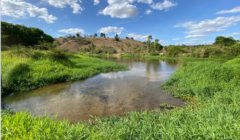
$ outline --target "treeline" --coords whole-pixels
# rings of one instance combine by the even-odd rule
[[[185,56],[199,58],[227,58],[240,56],[240,41],[235,39],[231,37],[227,37],[219,36],[217,38],[216,36],[215,42],[211,45],[201,45],[189,46],[171,45],[164,47],[164,49],[162,51],[163,55],[170,56],[170,57]]]
[[[16,25],[2,21],[1,22],[1,44],[2,46],[5,45],[7,46],[18,45],[20,44],[24,46],[32,46],[41,44],[42,42],[47,43],[53,43],[54,39],[53,37],[49,35],[44,33],[41,29],[32,27],[28,27],[21,25],[16,24]]]

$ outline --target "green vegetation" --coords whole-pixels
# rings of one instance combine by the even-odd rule
[[[106,38],[106,34],[104,33],[100,33],[100,37]]]
[[[1,52],[2,59],[1,60],[2,86],[2,94],[7,94],[12,92],[25,91],[31,90],[37,88],[58,82],[73,81],[82,79],[87,78],[100,73],[103,72],[126,70],[126,66],[93,58],[91,58],[77,54],[74,54],[66,50],[62,51],[58,49],[55,49],[47,51],[43,51],[26,48],[17,47],[16,49]]]
[[[239,58],[226,63],[212,62],[192,62],[185,64],[167,81],[161,85],[164,88],[170,93],[177,97],[180,97],[186,99],[189,105],[183,108],[175,108],[166,104],[162,104],[159,106],[168,110],[163,111],[155,110],[149,112],[145,111],[128,113],[125,117],[120,117],[102,118],[98,119],[92,123],[81,123],[71,124],[67,121],[60,121],[45,117],[46,118],[32,116],[26,112],[18,112],[12,116],[11,112],[2,111],[2,129],[1,133],[2,139],[107,139],[172,139],[238,139],[240,136],[240,106],[240,88],[239,84],[240,74],[240,67]]]
[[[54,39],[49,35],[45,34],[41,29],[31,27],[27,27],[22,25],[17,25],[19,24],[13,25],[13,24],[1,21],[1,43],[2,47],[4,45],[9,46],[16,45],[20,44],[26,46],[31,46],[39,44],[40,42],[53,43]]]
[[[158,42],[160,41],[157,39],[155,39],[155,42],[151,42],[152,38],[152,36],[148,36],[148,41],[144,42],[143,41],[144,46],[140,48],[141,47],[134,47],[132,48],[128,46],[128,51],[124,53],[126,54],[120,56],[126,56],[124,55],[128,54],[134,57],[136,56],[134,55],[140,55],[144,57],[155,56],[157,57],[156,58],[169,57],[175,57],[196,58],[204,58],[225,59],[232,59],[239,56],[240,52],[240,42],[237,40],[235,40],[231,37],[227,38],[220,36],[221,37],[216,37],[215,42],[213,45],[194,45],[190,46],[182,45],[183,46],[177,45],[169,45],[164,47],[160,44]],[[162,55],[158,57],[157,56],[157,55]]]
[[[117,33],[114,38],[115,41],[119,41],[119,38]]]
[[[182,108],[176,107],[166,104],[159,105],[165,112],[158,110],[135,112],[130,112],[124,117],[98,118],[92,122],[72,124],[66,120],[61,121],[45,116],[33,116],[27,112],[21,112],[1,111],[1,138],[4,139],[107,139],[180,139],[239,139],[240,135],[240,69],[240,58],[236,58],[225,63],[215,62],[195,62],[183,63],[179,70],[174,73],[170,79],[160,85],[160,86],[175,97],[186,100],[187,107]],[[55,49],[60,42],[52,44],[53,41],[51,37],[43,33],[40,29],[34,28],[27,28],[23,26],[9,24],[2,21],[2,41],[4,45],[9,45],[12,49],[1,52],[2,58],[1,68],[2,80],[2,94],[8,94],[13,92],[26,91],[30,90],[58,82],[71,81],[83,79],[104,72],[126,70],[126,66],[73,53],[66,50]],[[228,58],[239,57],[240,49],[239,41],[233,39],[233,38],[217,37],[214,44],[210,46],[169,46],[163,48],[157,39],[152,43],[152,36],[148,36],[148,41],[144,43],[144,47],[137,46],[130,50],[131,44],[127,44],[129,54],[124,54],[124,56],[140,56],[145,53],[147,57],[151,57],[156,58],[169,56],[174,57],[187,53],[186,58]],[[114,48],[105,46],[98,50],[92,42],[85,42],[91,45],[85,50],[94,53],[99,53],[112,54],[117,52]],[[63,43],[68,41],[68,39],[74,39],[81,44],[82,39],[80,33],[75,36],[69,35],[63,39]],[[25,29],[31,32],[29,37],[19,36]],[[165,50],[165,56],[148,56],[148,54],[153,55],[157,55]],[[114,40],[118,41],[119,37],[116,35]],[[19,43],[26,45],[28,47],[22,47]],[[122,46],[120,51],[124,51]],[[94,34],[94,39],[97,35],[98,34]]]
[[[108,54],[106,55],[112,54],[116,54],[117,52],[117,50],[110,46],[106,46],[104,45],[99,48],[96,48],[96,44],[95,46],[92,42],[92,44],[87,47],[89,48],[79,49],[79,51],[83,52],[87,53],[85,52],[90,52],[92,54],[100,54],[104,55]]]

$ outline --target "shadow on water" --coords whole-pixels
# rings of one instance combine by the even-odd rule
[[[30,92],[12,94],[2,99],[3,105],[16,111],[23,111],[27,110],[36,115],[40,115],[45,112],[51,116],[58,114],[58,119],[66,119],[72,122],[83,121],[87,121],[90,117],[90,115],[98,117],[123,116],[126,112],[133,111],[147,110],[160,109],[160,104],[165,103],[176,106],[182,105],[183,101],[167,95],[160,89],[158,88],[159,84],[169,78],[178,67],[179,60],[155,60],[139,58],[115,58],[109,57],[104,59],[123,64],[129,67],[129,71],[112,72],[108,73],[103,73],[83,81],[79,81],[71,83],[61,83],[44,87]]]

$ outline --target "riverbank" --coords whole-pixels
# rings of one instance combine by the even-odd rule
[[[2,60],[1,58],[2,78],[2,94],[8,94],[14,92],[27,91],[31,90],[51,84],[68,81],[74,81],[88,78],[100,73],[114,71],[127,70],[126,66],[115,63],[102,60],[101,59],[93,58],[82,55],[56,49],[48,51],[44,51],[22,48],[1,52]]]
[[[72,124],[67,121],[54,120],[50,118],[44,118],[30,115],[26,112],[18,112],[14,115],[12,115],[8,112],[2,110],[2,129],[1,133],[3,139],[89,139],[238,139],[240,135],[240,107],[240,91],[239,83],[240,75],[240,59],[236,58],[225,63],[213,62],[195,62],[183,63],[182,67],[173,74],[171,78],[161,85],[161,87],[166,89],[168,93],[180,98],[187,100],[188,106],[184,108],[176,108],[172,110],[165,110],[164,113],[158,110],[137,112],[130,112],[124,117],[120,117],[102,118],[95,121],[94,124],[90,123],[80,123]]]
[[[159,55],[154,56],[152,55],[137,55],[126,54],[122,55],[119,55],[119,57],[126,57],[141,58],[156,59],[177,59],[192,60],[221,60],[219,61],[224,60],[230,60],[234,58],[230,57],[232,58],[229,57],[225,57],[211,58],[201,58],[186,56],[182,56],[174,57]]]

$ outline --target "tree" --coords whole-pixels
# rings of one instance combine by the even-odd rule
[[[149,34],[148,39],[149,40],[151,41],[153,39],[151,34],[150,36]]]
[[[154,47],[154,51],[159,51],[164,47],[162,45],[158,43],[160,41],[157,39],[155,39]]]
[[[100,36],[100,37],[104,37],[105,38],[106,37],[105,33],[101,33]]]
[[[45,34],[41,29],[32,27],[28,27],[21,25],[17,25],[19,24],[13,25],[13,24],[1,21],[1,39],[3,39],[3,40],[2,44],[10,46],[14,45],[19,44],[26,46],[33,46],[39,44],[39,42],[43,42],[44,41],[48,43],[53,43],[54,39],[54,38],[49,35]]]
[[[214,43],[215,45],[226,46],[230,46],[236,43],[237,41],[231,37],[226,38],[228,37],[219,36],[215,38],[215,42]]]
[[[147,50],[148,52],[151,44],[152,36],[153,35],[149,35],[148,38],[147,43],[146,41],[147,45]]]
[[[116,40],[114,41],[119,41],[119,38],[117,33],[114,38]]]
[[[97,33],[95,33],[93,37],[95,37],[93,38],[97,37]]]
[[[76,37],[80,37],[80,34],[82,33],[76,33]]]
[[[131,40],[134,40],[133,36],[132,38],[131,36]]]
[[[73,35],[72,38],[75,39],[75,35]]]
[[[126,37],[126,39],[129,39],[129,37]]]

